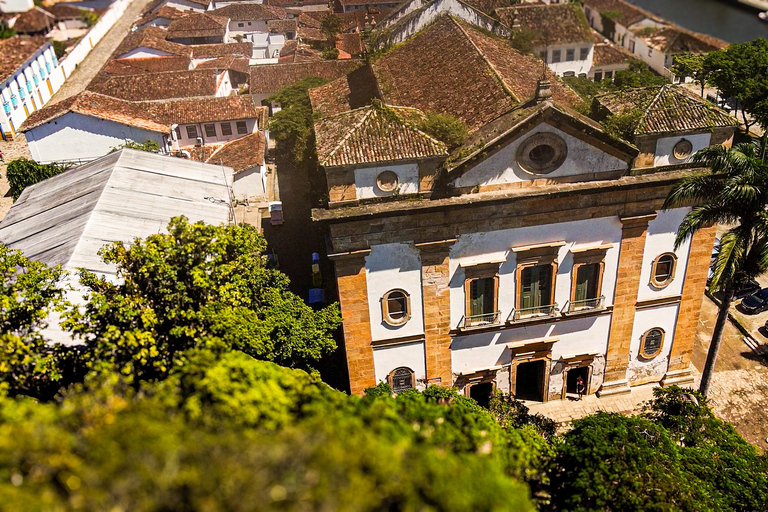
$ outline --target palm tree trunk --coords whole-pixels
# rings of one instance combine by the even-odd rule
[[[702,394],[707,395],[715,368],[717,356],[720,348],[725,325],[727,321],[729,308],[733,299],[734,291],[732,287],[728,287],[724,292],[719,308],[717,319],[715,324],[711,342],[701,380],[699,390]]]

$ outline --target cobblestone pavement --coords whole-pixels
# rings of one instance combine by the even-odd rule
[[[0,221],[6,215],[13,202],[12,197],[8,196],[9,186],[6,174],[6,166],[9,161],[22,157],[31,158],[23,134],[17,134],[16,140],[8,142],[0,140],[0,149],[3,153],[4,161],[0,163]]]
[[[119,44],[128,33],[132,24],[137,20],[139,15],[150,0],[133,0],[123,15],[97,44],[84,60],[68,78],[52,98],[48,104],[57,103],[83,91],[93,78],[102,68]]]
[[[768,362],[760,349],[756,351],[746,344],[743,335],[729,322],[726,327],[709,396],[715,414],[722,419],[729,422],[750,442],[763,450],[768,450],[768,380]],[[586,396],[581,401],[567,400],[528,404],[531,413],[540,413],[557,421],[562,429],[566,429],[571,420],[586,416],[601,410],[626,414],[634,414],[640,412],[644,403],[651,399],[655,385],[633,387],[630,394],[599,398],[594,395]],[[704,365],[717,312],[716,304],[705,298],[692,357],[697,386]]]

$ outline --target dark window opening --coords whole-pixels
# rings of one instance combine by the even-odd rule
[[[231,124],[229,123],[221,123],[220,125],[222,133],[222,135],[227,136],[232,135],[232,131]]]
[[[524,268],[521,273],[520,309],[526,314],[535,314],[544,313],[548,312],[539,310],[546,308],[552,305],[551,296],[552,288],[551,290],[553,268],[551,264],[529,266]]]
[[[539,401],[543,401],[545,360],[522,363],[517,366],[516,375],[516,389],[515,398],[519,400]]]
[[[579,266],[577,271],[576,284],[574,299],[577,303],[597,298],[600,276],[600,263],[592,263]]]
[[[248,134],[246,122],[244,121],[238,121],[236,122],[237,132],[239,134]]]
[[[196,126],[186,126],[187,138],[191,139],[195,139],[198,135]]]
[[[213,124],[206,124],[204,126],[206,137],[216,137],[216,132],[215,125]]]
[[[492,382],[486,382],[472,385],[469,390],[470,394],[470,398],[474,399],[481,407],[488,408],[490,404],[490,400],[493,393],[494,387]]]
[[[568,370],[566,381],[566,394],[578,394],[577,383],[580,376],[584,387],[583,394],[587,394],[589,373],[589,366],[584,366],[586,367],[575,368]]]

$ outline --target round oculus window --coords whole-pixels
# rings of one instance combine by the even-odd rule
[[[388,170],[382,172],[377,176],[376,180],[377,186],[381,191],[386,192],[391,192],[395,191],[398,186],[399,182],[398,176],[395,172]]]
[[[541,132],[533,135],[521,143],[517,152],[517,161],[521,168],[527,172],[534,174],[547,174],[552,172],[559,168],[565,160],[567,153],[567,146],[564,140],[560,137],[554,134]]]
[[[673,153],[675,158],[679,160],[683,160],[688,158],[693,152],[693,147],[691,142],[687,139],[683,139],[676,143],[673,149]]]

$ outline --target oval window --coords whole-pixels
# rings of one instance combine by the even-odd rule
[[[382,299],[382,316],[384,321],[389,324],[394,326],[403,324],[410,319],[410,299],[408,294],[402,290],[396,289],[386,293]]]
[[[399,182],[398,175],[392,171],[388,170],[380,173],[377,177],[376,182],[379,189],[384,192],[393,192],[398,186]]]
[[[557,135],[552,133],[540,132],[531,136],[520,144],[517,153],[517,164],[525,171],[534,174],[547,174],[552,172],[559,168],[565,160],[568,148],[564,140]]]
[[[655,357],[660,353],[663,346],[664,332],[661,328],[652,328],[643,335],[640,354],[645,358],[650,359]]]
[[[674,278],[677,257],[672,253],[666,253],[657,257],[653,263],[651,281],[654,287],[661,288],[667,286]]]
[[[675,158],[679,160],[683,160],[687,159],[691,155],[693,151],[693,147],[691,142],[687,139],[683,139],[676,143],[673,149],[673,153]]]

